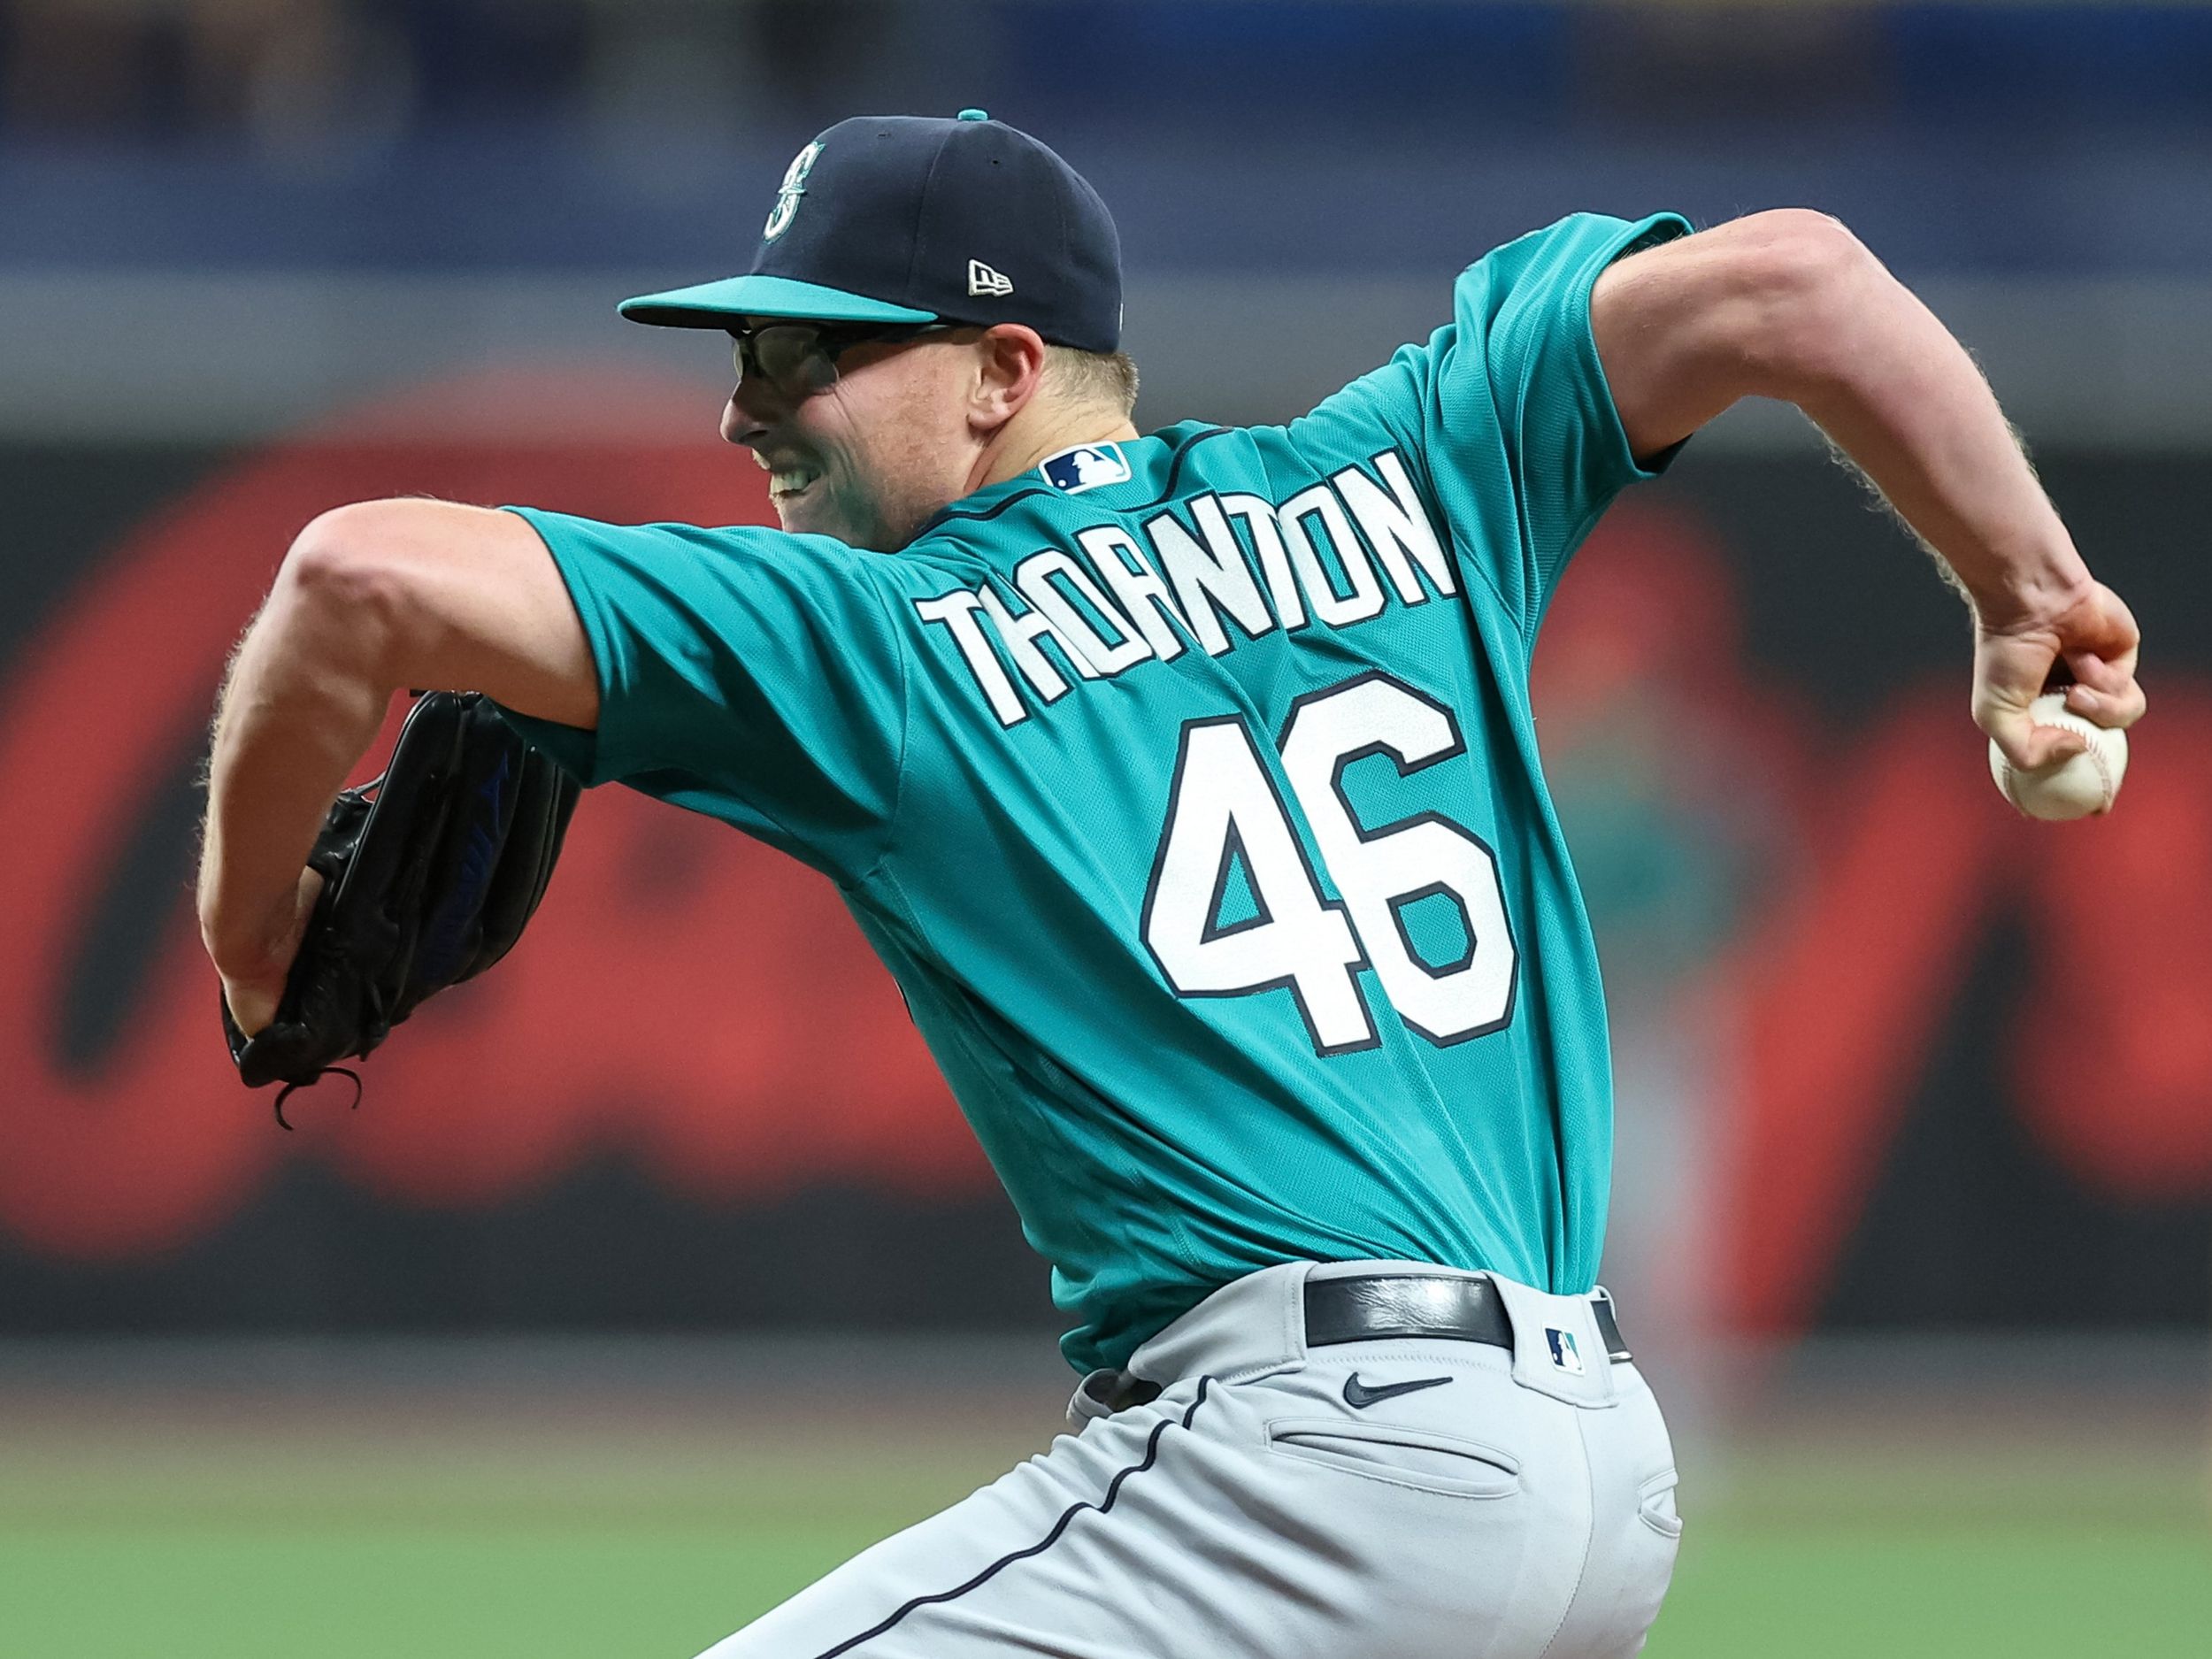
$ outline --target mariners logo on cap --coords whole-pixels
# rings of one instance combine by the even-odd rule
[[[1073,447],[1046,458],[1038,468],[1048,483],[1061,493],[1075,495],[1100,487],[1126,482],[1133,474],[1118,443],[1103,442]]]
[[[1561,1329],[1546,1327],[1546,1335],[1552,1362],[1556,1368],[1572,1374],[1580,1375],[1585,1373],[1585,1366],[1573,1333]]]
[[[824,147],[818,140],[805,146],[792,161],[785,174],[773,205],[764,227],[764,239],[773,241],[787,228],[795,216],[804,191],[804,181]]]

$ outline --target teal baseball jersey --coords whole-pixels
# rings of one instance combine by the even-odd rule
[[[616,526],[525,508],[566,580],[595,657],[602,702],[596,733],[518,722],[590,784],[618,780],[755,833],[831,876],[891,972],[1076,1323],[1063,1348],[1077,1368],[1121,1364],[1137,1344],[1228,1280],[1287,1259],[1395,1258],[1490,1271],[1563,1294],[1594,1284],[1604,1231],[1612,1119],[1604,1008],[1593,941],[1540,765],[1528,697],[1529,657],[1545,606],[1570,556],[1617,490],[1639,476],[1590,336],[1589,291],[1609,261],[1690,227],[1670,214],[1636,222],[1580,215],[1496,250],[1459,276],[1449,323],[1285,427],[1181,426],[1123,443],[1087,444],[948,506],[895,554],[757,527]]]

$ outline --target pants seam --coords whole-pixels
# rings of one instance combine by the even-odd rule
[[[817,1659],[834,1659],[887,1632],[922,1607],[948,1603],[977,1590],[1011,1563],[1041,1555],[1057,1541],[1079,1515],[1089,1509],[1103,1515],[1111,1509],[1126,1481],[1155,1465],[1165,1432],[1173,1425],[1188,1430],[1214,1379],[1202,1375],[1190,1405],[1180,1419],[1164,1418],[1151,1432],[1142,1460],[1117,1471],[1100,1502],[1079,1501],[1064,1510],[1044,1538],[1033,1545],[998,1558],[965,1583],[953,1589],[914,1597],[875,1625],[823,1651]]]
[[[1576,1413],[1577,1441],[1583,1457],[1587,1502],[1585,1538],[1573,1586],[1555,1624],[1538,1659],[1548,1659],[1570,1619],[1588,1572],[1598,1523],[1598,1495],[1596,1488],[1596,1472],[1588,1441],[1587,1425],[1579,1412]]]

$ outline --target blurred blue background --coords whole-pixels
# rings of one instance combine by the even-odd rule
[[[1232,0],[1083,4],[1051,0],[9,0],[0,10],[0,414],[7,428],[251,433],[410,373],[517,347],[683,357],[682,342],[614,341],[611,296],[739,268],[750,257],[764,186],[806,137],[849,113],[984,107],[1047,138],[1094,180],[1118,214],[1130,273],[1130,341],[1153,373],[1149,419],[1268,415],[1356,372],[1426,314],[1427,295],[1473,253],[1578,207],[1633,213],[1670,205],[1707,223],[1764,205],[1809,204],[1839,214],[1977,344],[2029,431],[2168,445],[2206,439],[2204,273],[2212,268],[2212,12],[2191,4],[1477,4],[1475,0]]]

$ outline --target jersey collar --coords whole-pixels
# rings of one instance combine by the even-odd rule
[[[1038,465],[956,500],[933,514],[916,533],[916,541],[951,522],[993,520],[1024,501],[1096,494],[1097,504],[1110,512],[1137,511],[1159,504],[1173,494],[1184,457],[1194,445],[1230,429],[1187,422],[1141,438],[1077,445],[1047,457]],[[1060,479],[1071,480],[1076,488],[1063,488]]]

